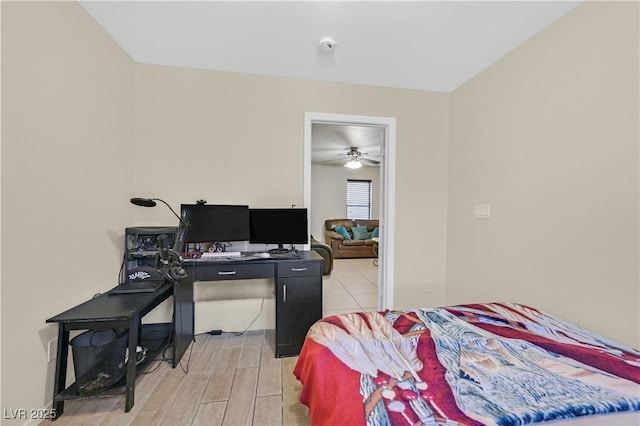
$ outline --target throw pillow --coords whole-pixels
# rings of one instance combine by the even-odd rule
[[[336,232],[343,236],[345,240],[347,240],[351,239],[351,237],[346,229],[343,225],[338,225],[334,228]]]
[[[379,231],[378,227],[375,227],[371,234],[371,238],[378,238],[379,236]]]
[[[357,227],[352,227],[351,229],[353,233],[353,238],[359,240],[365,240],[369,238],[369,234],[366,226],[355,226]]]

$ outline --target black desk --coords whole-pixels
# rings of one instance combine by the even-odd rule
[[[129,354],[136,354],[137,345],[144,342],[145,332],[165,331],[167,335],[166,341],[154,344],[156,350],[147,352],[147,359],[137,367],[135,362],[127,362],[125,378],[119,383],[99,394],[108,395],[126,394],[125,411],[130,411],[134,404],[135,380],[138,370],[142,371],[148,362],[152,361],[157,353],[164,349],[171,339],[174,339],[173,367],[177,365],[184,351],[193,338],[193,301],[192,292],[190,299],[186,300],[193,288],[192,283],[180,282],[182,283],[165,283],[153,293],[146,293],[111,295],[105,293],[47,320],[46,323],[58,323],[58,342],[53,401],[54,419],[63,414],[65,400],[83,398],[78,392],[75,382],[66,388],[67,362],[70,330],[123,328],[128,329],[128,344]],[[191,323],[181,323],[182,329],[176,333],[175,323],[141,325],[141,319],[162,302],[174,294],[174,287],[184,298],[174,297],[174,312],[179,311],[183,317],[191,318]]]
[[[194,338],[194,319],[193,282],[266,278],[275,280],[276,288],[276,357],[282,357],[298,355],[310,326],[322,317],[322,257],[314,251],[299,251],[297,258],[286,257],[245,260],[185,260],[182,265],[189,276],[177,283],[166,283],[153,293],[122,294],[116,295],[103,294],[49,319],[46,323],[59,323],[58,344],[53,400],[55,413],[54,419],[63,414],[65,400],[80,398],[75,383],[66,388],[66,376],[70,330],[125,328],[129,330],[128,353],[134,354],[147,325],[141,326],[141,318],[169,297],[174,296],[174,321],[165,325],[174,341],[173,368],[179,363],[182,356]],[[126,374],[121,387],[117,384],[99,395],[126,394],[125,411],[130,411],[134,404],[135,379],[138,371],[144,369],[145,363],[138,365],[133,362],[127,364]],[[152,353],[148,352],[147,360],[151,361],[164,346]]]
[[[314,251],[298,251],[298,257],[290,257],[284,256],[265,259],[237,260],[231,259],[201,260],[185,260],[182,265],[188,276],[188,281],[211,281],[274,278],[276,287],[276,357],[282,357],[298,355],[307,332],[311,325],[322,317],[322,257]]]

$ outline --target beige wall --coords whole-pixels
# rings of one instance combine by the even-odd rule
[[[372,198],[371,219],[379,219],[379,195],[380,167],[363,167],[355,171],[341,166],[313,164],[311,171],[311,234],[319,241],[324,242],[324,221],[328,219],[346,218],[346,182],[350,179],[359,179],[370,180],[372,184]]]
[[[304,113],[311,112],[392,117],[397,118],[396,259],[396,288],[394,296],[396,306],[434,305],[444,303],[444,273],[449,96],[445,94],[297,80],[137,64],[135,89],[136,145],[135,186],[137,195],[163,198],[174,206],[203,199],[211,203],[248,204],[253,207],[284,207],[303,204],[303,188]],[[202,332],[213,328],[227,330],[239,323],[212,304],[202,300],[198,302],[196,328]],[[135,210],[135,225],[162,225],[176,222],[167,208]],[[256,298],[252,304],[234,302],[242,316],[250,322],[260,310],[261,300]],[[263,315],[252,327],[259,328],[273,324],[274,313],[268,311],[268,318]],[[427,278],[434,282],[435,291],[429,294],[424,291]]]
[[[133,143],[133,101],[134,63],[75,2],[1,2],[2,8],[2,375],[2,409],[43,408],[52,399],[54,362],[47,363],[47,342],[57,336],[57,326],[44,324],[46,319],[116,285],[121,261],[124,228],[133,220],[133,207],[128,203],[133,187],[133,156],[126,155]]]
[[[447,303],[508,300],[529,304],[563,317],[636,348],[640,343],[639,314],[639,175],[638,156],[639,130],[638,3],[586,2],[452,94],[449,187],[447,275]],[[472,219],[474,204],[491,204],[490,220]]]

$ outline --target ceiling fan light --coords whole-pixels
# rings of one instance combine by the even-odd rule
[[[352,159],[350,160],[343,166],[352,169],[357,169],[361,167],[362,167],[362,163],[358,160],[356,159]]]

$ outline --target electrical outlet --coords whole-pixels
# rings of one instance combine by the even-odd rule
[[[490,205],[486,204],[484,205],[475,205],[474,208],[474,218],[479,219],[489,219],[490,217]]]
[[[433,290],[433,285],[432,281],[428,281],[430,280],[426,281],[426,287],[425,291],[428,293],[432,292]]]
[[[54,338],[48,342],[48,351],[47,356],[48,354],[48,362],[51,362],[52,360],[56,359],[57,355],[58,342],[58,338]]]

